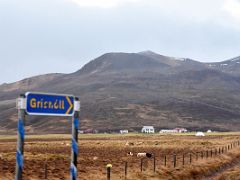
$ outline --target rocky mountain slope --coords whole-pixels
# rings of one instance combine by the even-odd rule
[[[78,71],[71,74],[51,74],[30,78],[11,84],[0,85],[0,132],[14,132],[17,124],[17,112],[15,108],[15,100],[18,95],[27,91],[38,91],[73,94],[80,97],[82,106],[81,113],[81,129],[96,129],[101,132],[110,131],[116,131],[120,129],[138,130],[144,125],[154,125],[157,129],[164,128],[185,127],[194,130],[204,130],[208,129],[219,130],[240,130],[240,67],[237,59],[216,63],[203,63],[185,58],[175,58],[160,55],[150,51],[136,53],[107,53],[91,61]],[[35,133],[49,132],[58,133],[63,133],[70,132],[71,126],[71,119],[61,118],[37,117],[28,117],[26,123],[26,130]],[[224,69],[220,64],[228,64]],[[235,62],[235,66],[230,64]]]
[[[240,75],[240,56],[239,56],[237,57],[236,57],[226,61],[215,63],[208,63],[207,65],[212,69],[218,70],[232,75],[236,75],[236,76]]]

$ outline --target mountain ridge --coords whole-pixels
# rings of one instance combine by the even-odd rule
[[[105,56],[105,55],[118,54],[138,54],[143,55],[148,57],[152,57],[153,55],[160,56],[160,57],[172,59],[172,60],[181,62],[186,61],[193,61],[199,63],[204,64],[209,67],[209,66],[219,64],[223,64],[230,61],[239,61],[235,63],[240,64],[240,60],[240,56],[237,56],[228,60],[225,60],[217,62],[204,62],[198,61],[188,58],[179,58],[162,55],[154,52],[150,50],[145,50],[147,51],[143,51],[136,53],[130,53],[118,52],[106,53],[90,61],[81,68],[75,72],[69,74],[73,74],[78,73],[87,65],[93,62],[99,58]],[[50,74],[45,74],[37,75],[30,77],[25,78],[17,81],[16,82],[8,83],[4,83],[0,84],[0,87],[16,83],[17,82],[18,82],[34,78],[41,77],[47,75],[64,75],[64,73],[48,73]]]
[[[133,131],[138,130],[142,126],[147,124],[153,125],[158,128],[162,128],[185,127],[191,129],[239,130],[240,108],[240,79],[238,66],[233,69],[223,68],[218,68],[217,63],[204,63],[185,58],[174,58],[161,55],[148,51],[137,53],[107,53],[89,62],[79,70],[70,74],[53,74],[38,76],[27,79],[11,84],[5,84],[0,86],[0,125],[0,134],[2,129],[8,130],[8,132],[14,132],[16,128],[17,113],[15,107],[15,100],[18,95],[27,91],[38,91],[58,93],[73,94],[80,97],[82,106],[81,117],[81,129],[97,129],[102,132],[109,131],[116,131],[123,128],[128,128]],[[65,133],[69,131],[71,126],[69,120],[63,118],[33,117],[29,117],[27,124],[27,128],[29,132]],[[220,64],[224,62],[233,62],[232,59],[228,61],[219,62]],[[209,64],[217,66],[214,68],[210,67]],[[235,62],[239,62],[237,58]]]

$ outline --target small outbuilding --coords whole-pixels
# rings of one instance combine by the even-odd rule
[[[80,134],[84,134],[84,131],[82,130],[78,130],[79,135]]]
[[[160,134],[165,133],[177,133],[177,131],[176,130],[166,129],[162,129],[162,131],[161,129],[159,133],[162,133]]]
[[[206,135],[202,132],[198,132],[194,135],[197,136],[202,137]]]
[[[175,128],[174,130],[178,133],[186,133],[187,131],[187,129],[185,128]]]
[[[155,133],[155,130],[153,126],[143,126],[142,130],[140,131],[143,133]]]
[[[130,132],[127,130],[120,130],[120,134],[128,134]]]

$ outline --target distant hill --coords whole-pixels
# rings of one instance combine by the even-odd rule
[[[221,62],[213,63],[208,63],[209,68],[217,70],[233,75],[238,75],[236,76],[240,75],[240,56],[233,58],[232,59]]]
[[[112,131],[116,131],[120,129],[138,130],[144,125],[154,125],[157,129],[164,128],[185,127],[194,130],[239,130],[240,126],[240,73],[239,57],[234,59],[217,63],[204,63],[186,58],[176,58],[164,56],[150,51],[136,53],[107,53],[93,60],[88,63],[78,71],[70,74],[49,74],[30,78],[11,84],[4,84],[0,86],[0,133],[11,132],[15,131],[17,123],[17,111],[15,108],[15,100],[18,95],[27,91],[39,91],[59,93],[73,94],[80,97],[81,101],[81,129],[96,129],[101,132]],[[28,117],[26,124],[27,131],[35,133],[63,133],[70,132],[71,122],[69,119],[61,118],[37,117]]]

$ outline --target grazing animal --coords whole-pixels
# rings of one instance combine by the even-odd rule
[[[128,152],[127,155],[128,156],[133,156],[133,153],[132,152]]]
[[[148,153],[146,153],[146,157],[151,158],[152,156],[152,154]]]
[[[135,144],[131,142],[129,142],[127,141],[125,145],[128,146],[133,146]]]
[[[94,156],[93,159],[94,161],[98,160],[98,157]]]
[[[138,152],[137,157],[144,157],[151,158],[152,156],[152,154],[148,153],[139,153]]]
[[[136,145],[142,145],[144,143],[142,142],[137,142]]]

